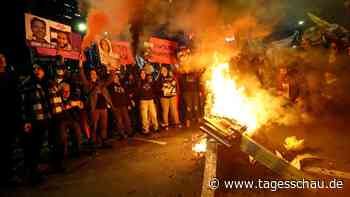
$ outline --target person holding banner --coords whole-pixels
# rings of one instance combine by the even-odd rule
[[[113,106],[112,101],[107,88],[113,81],[113,76],[110,77],[110,79],[103,80],[99,80],[96,70],[90,70],[90,80],[87,80],[83,68],[83,57],[81,56],[79,61],[80,75],[85,88],[88,93],[88,105],[92,118],[92,127],[91,138],[93,144],[96,145],[97,143],[97,130],[99,130],[99,136],[102,141],[101,148],[111,148],[111,145],[107,143],[108,114],[108,106]],[[114,75],[114,73],[111,74]]]
[[[162,66],[160,71],[161,75],[159,79],[158,80],[158,85],[160,96],[160,100],[162,111],[162,127],[166,130],[168,130],[169,124],[169,110],[170,112],[171,117],[173,120],[175,125],[181,128],[179,117],[177,102],[177,82],[175,78],[170,74],[168,69],[166,66]]]
[[[149,132],[150,126],[152,123],[154,131],[159,131],[159,127],[158,123],[156,105],[155,107],[154,98],[154,86],[153,82],[152,77],[151,75],[147,75],[145,71],[141,69],[140,76],[140,81],[138,87],[138,97],[140,101],[140,110],[142,125],[142,129],[143,129],[142,133],[146,135],[149,135],[150,131]]]

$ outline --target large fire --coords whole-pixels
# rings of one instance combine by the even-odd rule
[[[281,99],[271,94],[257,85],[254,81],[247,80],[241,83],[245,85],[238,85],[238,77],[230,71],[230,67],[229,63],[219,63],[217,56],[215,56],[216,63],[213,64],[211,68],[207,70],[209,74],[206,79],[206,88],[207,92],[206,109],[205,116],[212,116],[228,118],[236,121],[241,125],[247,127],[245,134],[251,136],[256,133],[259,128],[269,123],[277,120],[281,121],[283,112],[281,111],[282,107]]]
[[[230,67],[228,63],[215,63],[210,71],[210,75],[206,84],[208,93],[209,92],[206,109],[206,115],[211,115],[229,118],[235,120],[240,124],[247,127],[247,130],[246,134],[251,135],[259,128],[270,121],[279,117],[281,106],[280,100],[266,91],[254,85],[250,81],[245,83],[246,87],[242,85],[238,85],[237,80],[230,73]],[[249,95],[247,90],[249,84]]]
[[[213,69],[211,78],[207,83],[209,90],[212,94],[212,99],[210,109],[210,114],[217,116],[230,118],[234,119],[243,125],[247,126],[249,131],[253,131],[258,127],[256,117],[255,107],[253,104],[245,94],[244,91],[245,91],[244,87],[238,87],[234,79],[231,78],[229,72],[229,64],[227,63],[217,64]]]

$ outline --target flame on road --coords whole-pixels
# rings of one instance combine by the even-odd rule
[[[254,106],[244,94],[244,87],[237,87],[236,83],[229,75],[229,64],[225,63],[223,64],[218,64],[213,70],[211,79],[208,84],[210,90],[213,94],[211,110],[212,115],[231,118],[237,120],[240,124],[248,126],[248,130],[253,130],[257,128],[257,123]]]
[[[204,138],[202,139],[192,147],[192,150],[197,153],[202,153],[206,152],[207,148],[207,140],[208,139]]]
[[[210,71],[210,75],[206,85],[209,93],[206,105],[206,115],[212,115],[220,117],[224,117],[236,120],[240,125],[247,126],[247,130],[246,134],[250,135],[254,133],[258,128],[279,116],[279,111],[281,106],[279,100],[275,97],[271,95],[266,91],[260,88],[256,87],[250,89],[250,94],[248,95],[245,87],[238,85],[236,80],[231,75],[229,65],[228,63],[218,63],[213,65],[212,69]],[[250,85],[248,81],[246,84]]]

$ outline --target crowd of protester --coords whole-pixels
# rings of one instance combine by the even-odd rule
[[[151,136],[155,133],[168,130],[173,127],[179,131],[183,127],[189,127],[199,121],[203,113],[204,94],[200,78],[202,73],[196,71],[178,72],[175,65],[152,64],[141,58],[137,58],[138,65],[129,65],[127,70],[122,66],[117,70],[111,71],[107,74],[101,74],[97,69],[85,67],[83,54],[76,66],[79,72],[73,73],[68,70],[63,57],[58,56],[55,64],[45,68],[35,63],[31,74],[24,77],[19,75],[13,67],[7,64],[5,56],[0,54],[0,88],[3,93],[0,98],[1,112],[0,123],[3,128],[8,128],[3,133],[0,150],[3,157],[0,168],[2,181],[8,183],[19,178],[13,174],[13,144],[20,144],[24,152],[24,164],[23,177],[33,184],[41,183],[45,178],[43,170],[39,170],[39,165],[42,161],[42,146],[47,142],[49,155],[47,161],[49,172],[65,172],[64,162],[67,157],[80,157],[84,148],[85,154],[96,155],[99,148],[112,148],[110,138],[126,139],[130,142],[135,135]],[[313,69],[299,65],[307,63],[300,61],[297,65],[272,65],[265,55],[241,54],[232,59],[231,65],[236,65],[241,72],[253,72],[264,89],[274,89],[277,95],[285,98],[292,104],[302,103],[304,109],[311,111],[320,108],[319,100],[324,100],[329,104],[342,97],[335,92],[342,86],[338,86],[341,77],[331,69]],[[335,46],[331,47],[329,64],[334,63]],[[311,105],[315,100],[317,105]]]
[[[200,117],[200,92],[200,82],[193,77],[196,73],[178,74],[172,65],[153,65],[147,62],[140,68],[135,65],[129,65],[132,69],[122,69],[111,71],[106,75],[102,75],[95,68],[87,68],[84,63],[85,57],[81,55],[77,68],[78,72],[74,73],[68,70],[63,57],[58,55],[56,63],[45,67],[34,63],[31,75],[21,76],[10,66],[6,62],[5,55],[0,55],[0,70],[1,90],[4,94],[1,98],[1,121],[7,130],[1,144],[4,157],[1,170],[5,174],[0,178],[5,182],[24,179],[30,183],[35,184],[42,182],[46,178],[45,173],[61,173],[66,171],[65,162],[68,157],[79,157],[83,154],[94,155],[98,154],[98,149],[112,148],[111,138],[116,138],[120,140],[127,139],[130,143],[135,135],[143,135],[148,138],[159,132],[169,130],[169,127],[177,128],[176,132],[181,131],[183,121],[190,128],[190,122],[196,123]],[[21,179],[13,174],[13,143],[19,144],[23,151],[24,169]],[[48,146],[48,158],[43,162],[43,144]],[[39,164],[47,163],[45,170],[41,169]]]

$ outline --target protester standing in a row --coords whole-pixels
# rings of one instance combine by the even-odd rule
[[[169,112],[170,110],[170,115],[174,122],[175,126],[181,128],[181,125],[179,117],[177,100],[177,96],[178,92],[177,87],[178,85],[176,79],[170,74],[168,69],[166,66],[162,66],[160,72],[161,74],[159,79],[158,80],[158,85],[157,85],[159,89],[160,100],[162,112],[162,127],[166,130],[168,130],[169,124]]]
[[[198,72],[186,72],[181,75],[180,81],[180,85],[182,96],[184,101],[185,109],[185,114],[186,128],[190,127],[192,119],[193,120],[198,121],[200,117],[200,77]]]
[[[73,147],[72,154],[74,156],[78,157],[80,154],[80,147],[82,143],[82,135],[80,123],[81,121],[81,116],[80,118],[81,111],[84,107],[83,102],[77,98],[74,97],[71,93],[71,86],[67,83],[63,83],[62,86],[62,96],[64,107],[64,119],[61,126],[63,131],[69,130],[71,134],[72,132],[74,135],[74,140],[72,140]],[[64,140],[64,152],[67,153],[68,151],[68,137],[67,135],[65,131]]]
[[[131,137],[133,133],[132,131],[131,122],[129,116],[129,111],[127,110],[131,109],[131,102],[130,102],[128,93],[124,85],[120,80],[118,75],[114,75],[113,83],[108,87],[111,97],[113,104],[113,115],[117,122],[117,126],[118,130],[120,133],[122,138],[124,138]]]
[[[107,88],[112,82],[113,77],[103,80],[99,80],[96,70],[90,70],[90,78],[88,81],[83,69],[83,61],[81,56],[79,64],[80,74],[82,80],[86,91],[88,96],[88,107],[92,116],[92,130],[91,135],[92,135],[91,139],[93,144],[96,145],[99,138],[100,138],[102,142],[101,146],[105,148],[110,148],[110,144],[107,143],[107,138],[108,116],[108,106],[113,107],[112,101],[108,92]],[[99,133],[99,136],[96,134]]]
[[[140,103],[140,110],[142,126],[142,133],[146,135],[150,135],[150,127],[153,126],[153,130],[155,131],[159,131],[159,128],[157,116],[157,112],[156,107],[154,102],[155,94],[154,89],[155,91],[155,85],[154,83],[151,75],[147,75],[145,71],[141,69],[140,74],[140,79],[137,92],[139,101]]]
[[[45,132],[49,127],[50,110],[46,90],[45,92],[46,87],[44,79],[45,75],[44,69],[40,67],[36,67],[34,71],[34,76],[31,77],[25,80],[22,85],[20,94],[21,98],[21,109],[22,119],[24,127],[24,133],[23,137],[24,145],[24,160],[26,168],[28,172],[28,176],[33,184],[42,181],[42,174],[39,173],[38,168],[39,161],[40,157],[40,152],[43,142]]]

